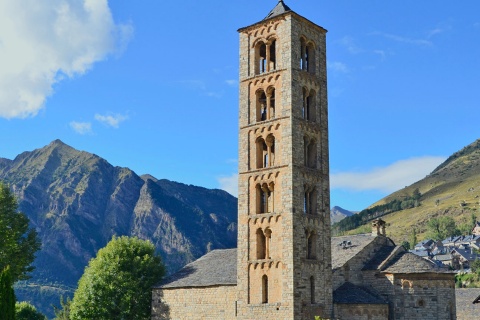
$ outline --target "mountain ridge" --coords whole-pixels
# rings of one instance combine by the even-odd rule
[[[31,300],[39,309],[51,316],[51,304],[59,304],[59,294],[65,294],[65,288],[74,288],[88,261],[114,236],[129,235],[152,241],[166,264],[169,272],[173,272],[212,249],[236,247],[237,199],[223,190],[202,188],[144,175],[140,176],[128,168],[114,166],[95,154],[77,150],[56,139],[43,148],[22,152],[12,160],[0,158],[0,179],[9,184],[18,200],[19,210],[25,213],[38,232],[43,245],[34,263],[36,267],[31,280],[17,285],[17,296],[22,300]],[[41,291],[47,288],[59,289],[47,299],[41,298]]]

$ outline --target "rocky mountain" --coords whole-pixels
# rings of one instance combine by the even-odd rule
[[[358,212],[353,212],[342,208],[338,206],[334,206],[331,210],[330,215],[331,220],[331,224],[337,223],[345,218],[353,215]]]
[[[480,138],[452,155],[427,176],[411,185],[393,193],[373,204],[367,209],[371,211],[362,223],[367,222],[371,217],[380,216],[388,223],[387,233],[398,243],[407,240],[415,227],[418,240],[422,240],[426,231],[426,224],[430,219],[444,215],[452,216],[458,225],[469,223],[473,212],[480,220]],[[344,219],[340,224],[345,224],[354,220],[359,220],[363,213],[360,211],[359,215]],[[366,230],[368,227],[355,229],[360,232]]]
[[[214,248],[231,248],[236,246],[237,199],[223,190],[212,190],[165,180],[159,180],[149,175],[140,176],[128,168],[115,167],[97,155],[77,150],[57,140],[42,148],[21,154],[12,160],[0,158],[0,179],[9,184],[19,200],[19,209],[27,215],[38,232],[42,243],[42,249],[38,252],[35,262],[36,269],[28,281],[17,285],[16,292],[19,300],[31,300],[41,311],[51,315],[51,303],[59,305],[59,296],[72,293],[89,260],[114,236],[128,235],[151,240],[163,258],[169,272],[173,272]]]

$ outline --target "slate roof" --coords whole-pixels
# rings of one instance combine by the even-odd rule
[[[293,11],[282,1],[284,0],[280,0],[278,3],[270,12],[265,18],[264,20],[266,20],[290,11]]]
[[[377,270],[380,266],[392,253],[398,247],[394,246],[384,246],[379,249],[375,254],[371,260],[366,263],[362,269],[363,270]]]
[[[333,299],[334,303],[339,304],[389,304],[381,296],[371,291],[366,288],[355,285],[349,282],[345,282],[338,288],[333,292]]]
[[[375,237],[370,234],[358,234],[360,235],[344,236],[336,237],[332,238],[331,244],[332,260],[332,270],[338,268],[342,266],[361,251],[368,245],[375,240]],[[344,241],[351,242],[351,246],[343,246]]]
[[[210,252],[189,264],[176,273],[167,278],[155,288],[165,288],[196,287],[204,287],[218,285],[237,285],[237,258],[236,249],[226,249],[224,250],[214,250]]]
[[[402,252],[390,260],[382,271],[386,273],[392,273],[396,274],[401,273],[407,274],[418,273],[444,273],[448,272],[448,271],[437,266],[433,263],[412,253],[408,252]]]
[[[430,255],[430,253],[426,250],[410,250],[408,251],[418,256],[423,257],[429,257]]]
[[[479,255],[475,254],[477,253],[474,253],[469,249],[454,248],[451,252],[452,254],[456,254],[455,253],[461,256],[465,259],[469,261],[473,261],[479,258]]]
[[[473,302],[479,297],[480,293],[480,288],[470,288],[466,289],[456,289],[456,302],[457,320],[466,320],[477,319],[480,312],[480,305]]]

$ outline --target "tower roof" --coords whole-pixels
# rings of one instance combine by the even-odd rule
[[[264,20],[280,15],[286,12],[293,11],[282,1],[284,0],[279,0],[278,4],[275,6],[265,18]]]

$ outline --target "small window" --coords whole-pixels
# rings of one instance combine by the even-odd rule
[[[256,233],[257,237],[257,259],[265,259],[266,257],[266,238],[262,230],[263,229],[258,229]]]
[[[315,280],[313,276],[311,277],[310,278],[310,292],[311,300],[311,304],[315,304],[316,303],[315,300]]]
[[[262,303],[268,303],[268,277],[265,275],[263,275],[262,280]]]

